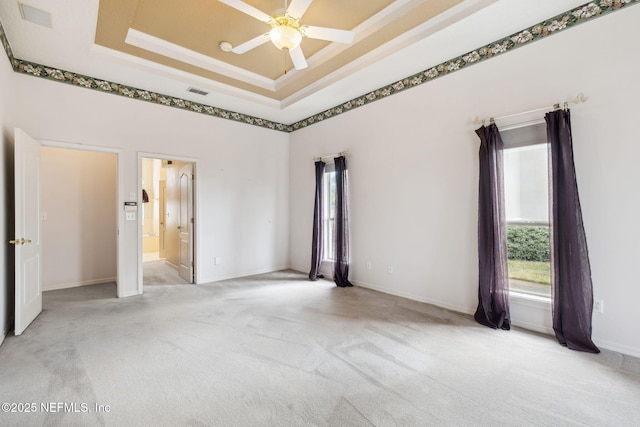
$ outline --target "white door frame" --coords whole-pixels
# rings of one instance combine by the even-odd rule
[[[86,151],[107,153],[116,155],[117,170],[116,171],[117,191],[116,204],[117,230],[117,298],[125,297],[123,288],[124,284],[123,270],[124,262],[123,257],[125,252],[124,250],[123,233],[120,231],[124,229],[124,216],[122,213],[122,206],[125,200],[124,193],[124,172],[123,153],[121,149],[97,146],[93,146],[76,143],[63,142],[46,140],[40,140],[43,147],[50,147]]]
[[[193,193],[194,167],[192,163],[183,163],[178,172],[178,182],[179,206],[178,247],[178,272],[180,277],[186,280],[190,283],[194,283],[194,275],[193,242],[193,230],[194,226],[193,215]],[[184,206],[183,181],[183,177],[185,177],[185,171],[187,180],[186,187],[186,206]],[[186,249],[183,245],[185,235],[187,240]],[[186,218],[182,217],[186,212]],[[182,228],[186,226],[186,232]],[[184,262],[186,257],[186,266]],[[183,209],[187,210],[184,213]]]
[[[147,152],[138,152],[138,162],[137,185],[138,205],[141,206],[142,182],[142,159],[146,158],[177,161],[189,163],[193,164],[193,173],[195,177],[193,181],[193,214],[194,222],[192,240],[194,265],[193,284],[198,284],[198,267],[199,265],[197,245],[198,213],[198,189],[197,185],[198,169],[198,159],[188,157],[166,154]],[[142,236],[143,232],[142,222],[138,215],[137,219],[138,233],[138,294],[143,294],[143,240]]]

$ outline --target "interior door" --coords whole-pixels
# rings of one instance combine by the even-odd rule
[[[179,233],[179,276],[190,283],[193,283],[193,168],[192,164],[188,163],[181,167],[179,173],[179,224],[178,229]]]
[[[163,259],[167,257],[166,252],[166,196],[166,180],[160,180],[159,183],[159,226],[159,258]]]
[[[15,129],[15,154],[14,158],[15,182],[15,237],[9,242],[15,245],[15,335],[20,335],[38,315],[42,310],[41,248],[40,235],[40,169],[41,147],[40,143],[19,129]]]

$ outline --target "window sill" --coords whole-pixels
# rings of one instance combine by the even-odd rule
[[[515,302],[534,307],[537,307],[549,309],[551,308],[551,298],[528,294],[522,293],[515,291],[510,291],[509,293],[510,299],[514,300]]]

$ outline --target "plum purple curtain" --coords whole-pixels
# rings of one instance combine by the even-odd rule
[[[504,202],[503,162],[503,142],[496,125],[492,123],[487,127],[483,126],[475,131],[481,140],[479,152],[479,193],[478,216],[479,302],[474,317],[477,322],[492,328],[510,330],[509,289],[507,268],[506,221]]]
[[[599,350],[591,340],[592,324],[593,294],[589,258],[578,193],[573,155],[570,110],[551,111],[545,115],[551,162],[551,180],[550,188],[552,240],[551,244],[553,301],[553,327],[559,343],[571,349],[599,354]]]
[[[309,275],[310,280],[315,281],[324,276],[319,274],[322,258],[323,230],[323,215],[324,211],[323,202],[323,188],[325,163],[321,161],[315,161],[315,196],[314,209],[313,228],[312,245],[311,268]]]
[[[353,286],[348,279],[349,269],[349,238],[348,193],[348,179],[346,159],[343,155],[335,159],[336,200],[335,219],[335,259],[333,271],[334,280],[337,286],[344,287]]]

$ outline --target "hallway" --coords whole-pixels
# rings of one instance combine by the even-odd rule
[[[163,260],[156,260],[152,261],[146,261],[143,265],[143,286],[164,285],[187,284],[189,283],[180,277],[177,270],[168,264]]]

